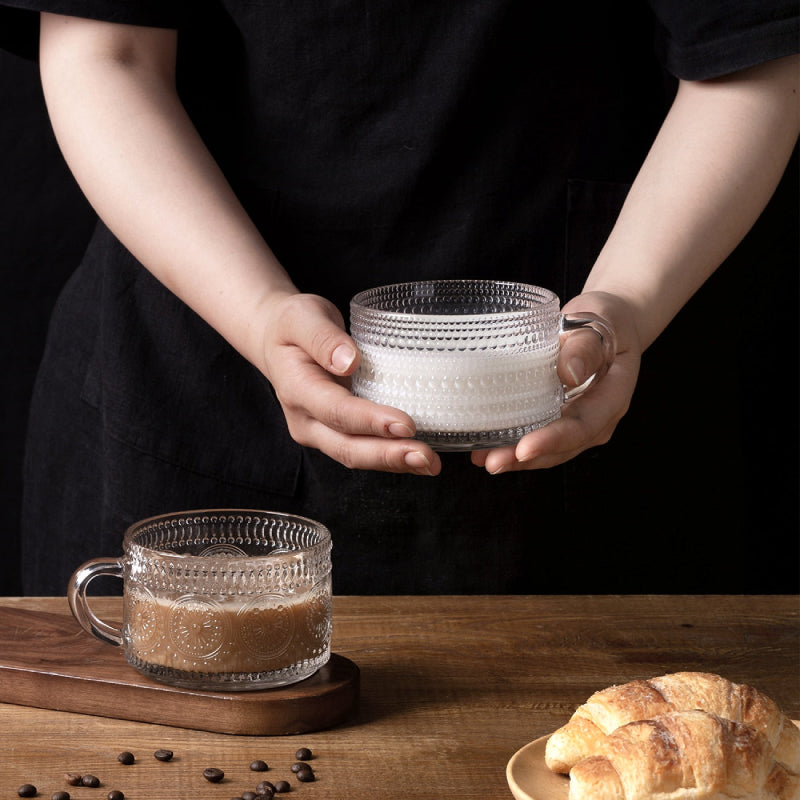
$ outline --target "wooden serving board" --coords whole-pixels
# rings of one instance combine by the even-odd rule
[[[19,607],[0,607],[0,702],[224,733],[255,735],[284,735],[305,733],[334,726],[348,717],[357,705],[360,673],[356,664],[344,657],[333,653],[328,664],[310,678],[287,687],[249,692],[219,692],[195,691],[167,686],[142,675],[126,662],[121,649],[101,642],[83,631],[70,613],[65,599],[63,613],[36,611]],[[105,620],[120,616],[120,603],[111,600],[91,604]]]

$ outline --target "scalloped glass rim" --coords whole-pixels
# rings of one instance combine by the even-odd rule
[[[357,293],[350,301],[351,309],[368,316],[379,316],[390,320],[405,321],[417,317],[428,323],[441,322],[447,324],[458,322],[474,322],[486,316],[494,320],[514,320],[528,316],[532,313],[552,313],[554,304],[558,309],[559,301],[558,296],[550,290],[530,284],[511,281],[472,279],[442,279],[434,280],[401,282],[368,289]],[[380,305],[386,298],[401,295],[419,299],[443,297],[441,290],[449,287],[475,288],[474,292],[466,297],[476,303],[476,312],[442,313],[428,313],[423,306],[397,310]],[[519,292],[522,296],[517,302],[518,307],[513,310],[485,310],[478,306],[482,295],[489,297],[493,296],[492,289]]]
[[[148,559],[179,559],[205,569],[223,566],[229,571],[251,569],[253,564],[280,563],[284,564],[294,562],[300,557],[313,562],[325,558],[332,548],[331,533],[325,525],[315,520],[294,514],[253,509],[222,508],[218,509],[202,509],[160,514],[136,522],[126,530],[123,540],[123,549],[125,553],[145,552]],[[221,532],[218,528],[222,525],[234,526],[246,523],[268,525],[275,523],[300,526],[316,540],[288,551],[235,555],[213,554],[202,555],[157,548],[141,541],[139,538],[162,530],[168,542],[173,531],[194,526],[207,525],[215,532],[208,537],[207,545],[226,544],[236,545],[238,540]],[[194,543],[201,542],[198,536]]]

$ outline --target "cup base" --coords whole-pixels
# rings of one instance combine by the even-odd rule
[[[417,432],[415,439],[430,445],[432,449],[438,452],[468,452],[477,450],[516,445],[523,436],[533,431],[543,427],[560,418],[561,412],[559,408],[555,413],[544,419],[518,427],[486,431],[432,431],[422,430]]]
[[[216,673],[187,671],[144,661],[132,656],[127,659],[129,664],[142,674],[159,682],[175,687],[193,690],[223,692],[246,692],[285,687],[305,680],[316,674],[329,660],[329,653],[323,656],[276,670],[261,672],[222,672]]]

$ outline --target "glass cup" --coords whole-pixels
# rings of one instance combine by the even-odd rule
[[[354,395],[406,411],[418,426],[416,438],[441,451],[461,451],[515,444],[522,436],[559,418],[563,404],[579,395],[603,377],[612,363],[616,350],[615,337],[609,325],[594,314],[561,315],[558,297],[548,289],[521,283],[487,280],[435,280],[395,284],[369,289],[354,296],[350,304],[351,334],[361,353],[361,364],[351,380]],[[580,386],[567,391],[557,376],[556,366],[563,335],[580,329],[591,330],[600,337],[604,360],[602,367]]]
[[[331,536],[325,525],[302,517],[273,512],[225,509],[179,512],[146,519],[131,526],[125,534],[121,559],[97,558],[86,562],[74,572],[67,592],[72,613],[85,630],[105,642],[122,647],[128,663],[147,676],[178,687],[222,691],[256,690],[291,684],[311,676],[329,660],[332,619],[331,572]],[[123,578],[123,620],[121,629],[99,619],[90,608],[86,593],[89,582],[100,574]]]

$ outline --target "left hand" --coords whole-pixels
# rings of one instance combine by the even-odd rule
[[[635,320],[636,316],[630,304],[616,296],[599,292],[591,292],[576,297],[564,306],[563,313],[590,312],[599,315],[609,323],[617,338],[617,355],[607,374],[583,394],[562,406],[562,418],[524,436],[516,445],[472,452],[473,464],[484,467],[491,474],[513,471],[546,468],[566,462],[585,450],[608,442],[618,423],[627,411],[637,382],[642,350]],[[583,383],[602,363],[600,343],[596,336],[577,331],[564,338],[558,364],[559,377],[568,389]]]

